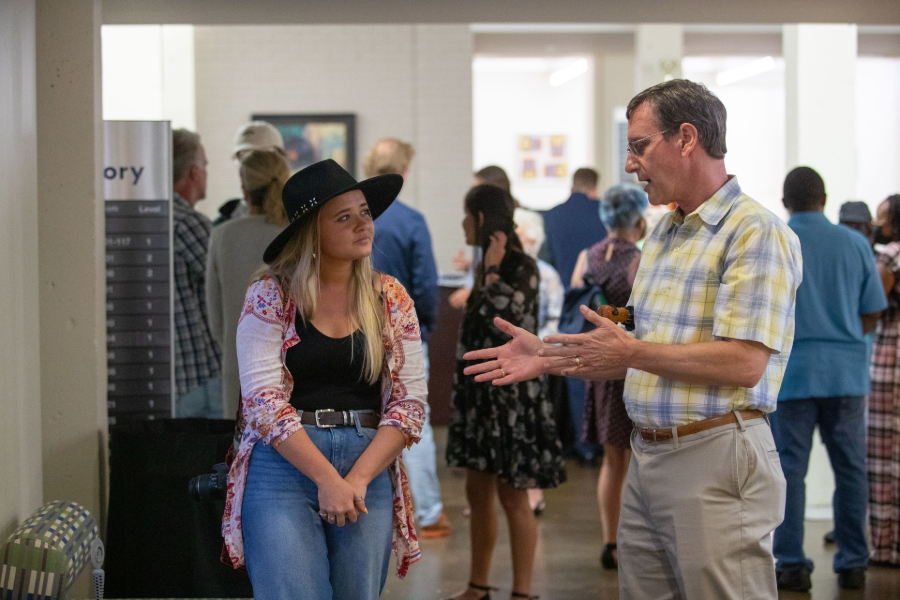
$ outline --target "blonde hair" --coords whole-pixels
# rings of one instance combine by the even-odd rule
[[[365,162],[364,168],[365,176],[369,178],[379,175],[390,174],[398,174],[402,175],[408,171],[415,154],[414,148],[409,144],[395,138],[382,138],[377,141],[370,150]]]
[[[283,187],[291,174],[289,165],[283,157],[274,151],[252,150],[242,158],[240,166],[240,175],[242,186],[248,192],[250,204],[264,211],[266,223],[284,226],[288,225],[288,220],[281,197]]]
[[[299,224],[298,229],[275,260],[257,271],[255,278],[267,275],[276,279],[284,293],[294,300],[300,317],[305,323],[315,317],[320,294],[319,259],[321,248],[317,214]],[[371,258],[367,257],[353,261],[348,294],[350,302],[351,331],[361,330],[365,344],[365,352],[362,379],[371,384],[376,383],[381,376],[384,351],[382,344],[382,332],[384,325],[384,313],[379,293],[373,285],[373,269]]]

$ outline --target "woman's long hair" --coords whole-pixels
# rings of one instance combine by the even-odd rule
[[[314,215],[303,222],[277,258],[270,264],[262,266],[255,276],[269,275],[277,279],[281,287],[295,302],[300,317],[305,323],[315,317],[319,299],[320,285],[319,269],[321,252],[320,235],[318,224],[318,215]],[[381,376],[384,353],[382,342],[382,333],[384,325],[384,313],[379,293],[373,286],[373,269],[371,258],[367,257],[353,261],[348,294],[350,301],[351,331],[361,330],[365,344],[365,353],[362,379],[373,385]]]
[[[272,151],[253,150],[242,158],[240,166],[240,175],[242,186],[248,193],[250,204],[263,211],[267,223],[283,226],[288,225],[288,220],[281,198],[283,187],[291,174],[289,165],[281,155]]]
[[[509,193],[498,187],[487,184],[472,187],[465,197],[464,208],[474,219],[476,244],[482,248],[482,259],[476,267],[474,287],[469,299],[475,298],[483,285],[484,275],[484,259],[491,242],[491,235],[498,230],[507,235],[506,252],[524,253],[523,248],[520,240],[515,232],[515,225],[513,217],[513,207]],[[483,224],[478,215],[483,215]]]

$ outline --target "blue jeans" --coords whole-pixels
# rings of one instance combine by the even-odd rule
[[[314,482],[300,472],[269,445],[257,443],[252,454],[242,507],[242,523],[246,563],[256,600],[302,598],[311,600],[354,599],[373,600],[379,597],[386,581],[391,551],[393,514],[392,484],[386,469],[368,485],[365,502],[369,514],[360,514],[356,523],[349,523],[342,527],[324,522],[319,515],[318,489]],[[376,429],[347,427],[322,429],[306,424],[304,429],[318,449],[334,466],[341,476],[345,476],[375,436]]]
[[[415,504],[415,518],[417,526],[422,527],[428,526],[437,522],[443,509],[443,505],[440,497],[440,486],[436,471],[436,446],[434,440],[433,430],[430,421],[431,406],[426,404],[425,420],[421,431],[421,440],[410,449],[403,449],[403,457],[407,470],[411,491]],[[429,368],[427,343],[423,342],[422,347],[425,364],[426,382],[428,378]]]
[[[797,399],[779,401],[775,412],[770,416],[773,434],[787,484],[785,519],[774,533],[774,552],[779,570],[802,565],[812,568],[814,564],[805,557],[803,550],[805,503],[805,477],[807,473],[814,429],[818,425],[835,477],[836,487],[833,498],[835,537],[838,551],[834,558],[833,567],[835,571],[867,566],[869,554],[865,538],[865,522],[868,498],[866,452],[865,396],[846,396],[842,397]]]
[[[203,384],[196,386],[176,399],[176,418],[182,418],[192,417],[214,419],[223,419],[222,394],[222,384],[221,377],[208,378]]]

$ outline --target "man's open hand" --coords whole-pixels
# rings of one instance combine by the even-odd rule
[[[468,352],[462,357],[466,360],[485,360],[487,361],[467,367],[463,370],[466,375],[476,375],[475,381],[480,382],[490,381],[495,385],[505,385],[538,377],[544,373],[543,366],[547,359],[540,357],[537,352],[547,347],[537,336],[498,317],[493,320],[497,328],[511,336],[511,340],[502,346]]]
[[[559,346],[549,346],[539,349],[539,353],[545,360],[542,367],[545,372],[571,377],[593,380],[610,380],[623,379],[627,372],[628,360],[633,350],[634,340],[622,329],[611,321],[602,317],[586,306],[580,306],[582,313],[587,320],[598,327],[594,330],[586,333],[570,335],[562,334],[550,336],[544,339],[549,344],[563,344]]]

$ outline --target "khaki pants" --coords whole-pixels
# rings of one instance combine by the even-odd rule
[[[775,599],[777,595],[771,533],[783,520],[786,488],[779,458],[767,419],[761,418],[719,427],[666,442],[644,442],[636,432],[631,436],[632,455],[623,493],[621,514],[617,533],[620,598],[640,600]]]

